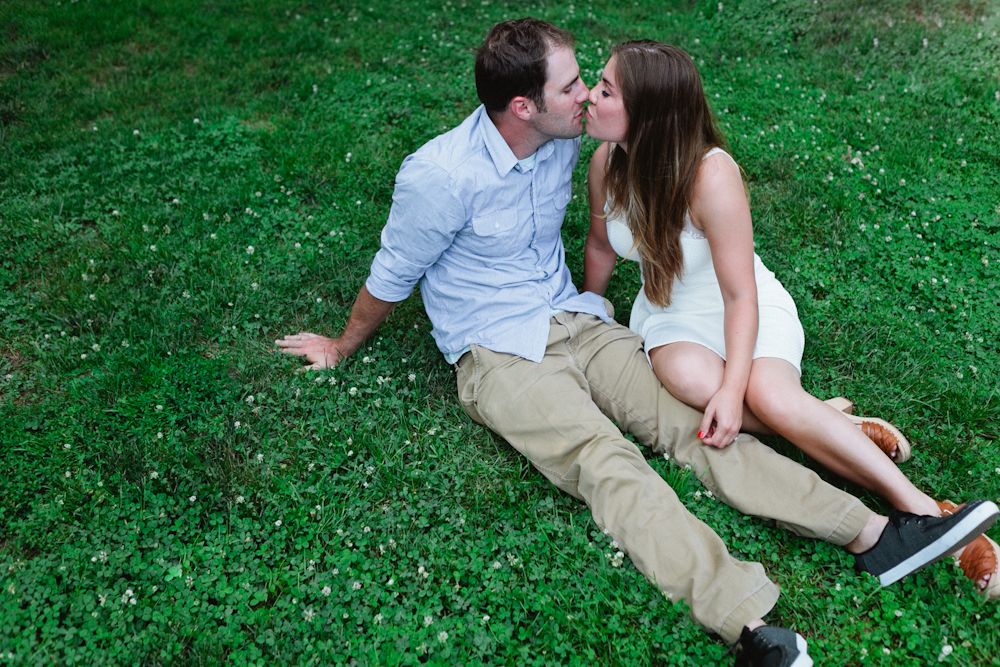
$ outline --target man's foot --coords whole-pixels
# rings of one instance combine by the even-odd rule
[[[856,555],[856,569],[877,576],[882,586],[886,586],[966,545],[991,526],[1000,514],[996,504],[990,501],[981,500],[969,503],[948,516],[939,517],[923,516],[895,511],[889,516],[889,522],[876,544],[866,551]]]
[[[980,592],[985,593],[987,598],[992,599],[1000,598],[1000,568],[998,564],[1000,560],[1000,546],[984,534],[978,537],[953,555],[966,577],[972,580]],[[962,507],[948,500],[936,501],[943,516],[952,515]]]
[[[764,624],[752,631],[744,627],[737,646],[736,667],[811,667],[814,663],[807,652],[807,644],[802,636],[788,629]]]

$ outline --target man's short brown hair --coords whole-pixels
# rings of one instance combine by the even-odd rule
[[[475,65],[475,78],[478,97],[489,112],[502,112],[513,97],[524,96],[532,100],[541,111],[545,110],[543,91],[546,80],[546,57],[554,47],[573,47],[573,38],[570,33],[549,23],[531,17],[497,23],[477,51]]]

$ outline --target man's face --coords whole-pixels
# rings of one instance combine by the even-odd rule
[[[549,138],[575,138],[582,133],[583,104],[587,99],[589,92],[579,75],[579,68],[573,50],[567,47],[555,47],[549,51],[547,58],[546,81],[543,91],[545,111],[536,113],[531,121],[535,130]]]

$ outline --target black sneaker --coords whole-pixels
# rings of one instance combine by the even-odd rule
[[[791,630],[774,626],[764,625],[752,631],[744,627],[740,637],[737,650],[736,667],[812,667],[813,662],[807,652],[807,644],[803,637]]]
[[[855,556],[857,570],[878,576],[881,585],[886,586],[966,545],[991,526],[1000,514],[997,505],[990,501],[981,500],[968,503],[951,515],[941,517],[921,516],[903,512],[892,512],[889,517],[889,522],[876,544],[870,549]]]

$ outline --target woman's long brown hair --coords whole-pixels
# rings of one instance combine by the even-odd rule
[[[682,272],[683,259],[680,236],[697,172],[706,151],[716,146],[725,147],[725,140],[717,127],[707,103],[698,71],[688,54],[676,47],[653,41],[642,40],[621,43],[611,51],[616,58],[616,74],[628,120],[625,143],[628,151],[616,146],[611,154],[607,175],[610,210],[625,217],[642,260],[646,296],[652,303],[663,306],[670,304],[673,279]]]

